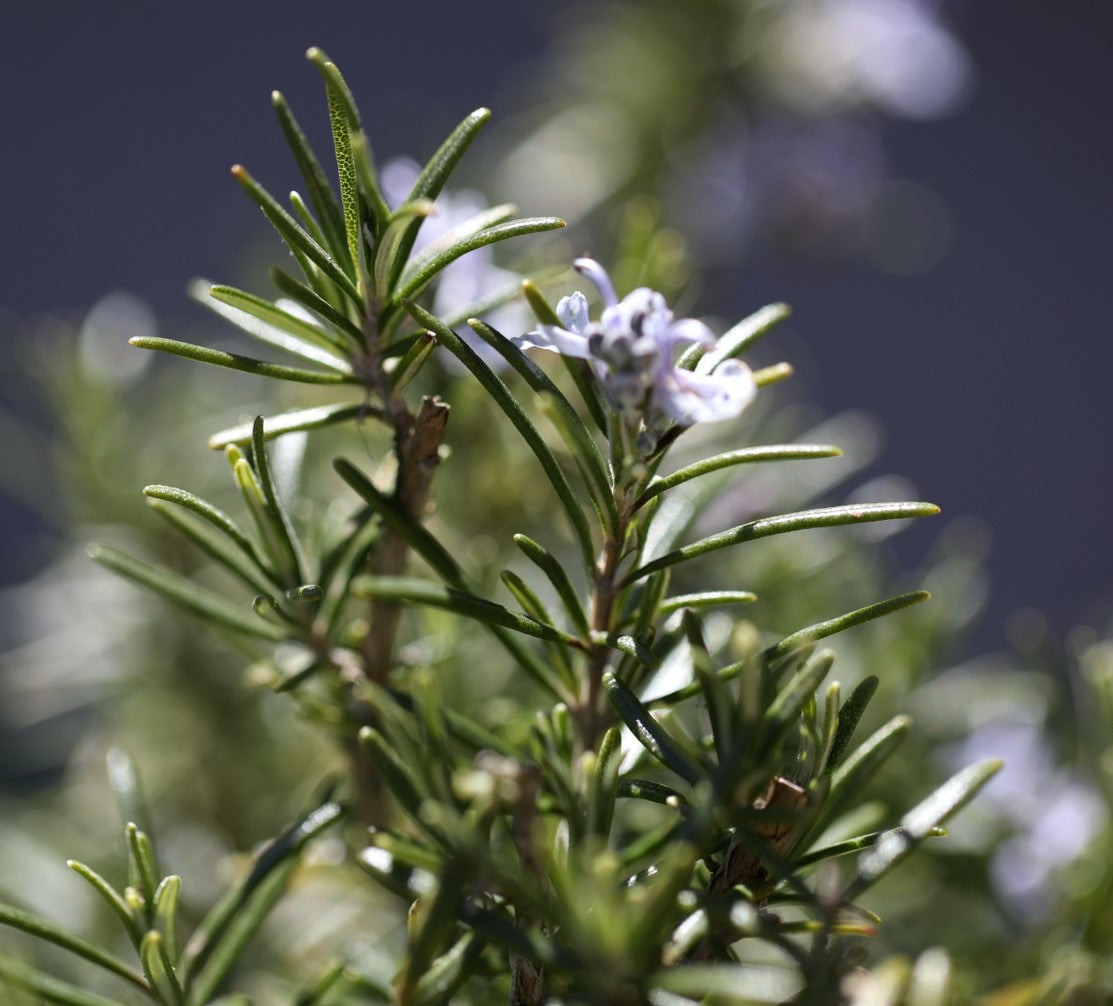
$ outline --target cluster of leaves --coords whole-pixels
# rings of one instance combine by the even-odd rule
[[[340,188],[338,199],[281,95],[274,104],[306,184],[308,200],[292,193],[293,216],[239,167],[235,175],[286,242],[305,277],[272,274],[285,299],[270,301],[224,286],[198,290],[204,301],[256,339],[318,365],[295,368],[166,339],[138,338],[140,346],[285,381],[358,387],[361,397],[267,417],[215,434],[210,444],[225,450],[253,527],[250,532],[213,504],[176,486],[148,486],[153,509],[248,588],[254,609],[102,545],[93,557],[210,621],[268,647],[273,685],[337,732],[351,755],[351,797],[374,836],[358,862],[381,885],[410,903],[408,944],[387,999],[406,1004],[447,1002],[469,982],[507,984],[514,1003],[694,1001],[711,994],[738,1002],[804,995],[817,1002],[838,1001],[840,985],[877,920],[856,901],[965,803],[998,767],[990,761],[962,771],[886,829],[859,833],[852,827],[864,785],[896,748],[909,725],[897,716],[855,747],[854,732],[878,683],[870,676],[844,699],[839,684],[824,685],[835,655],[815,647],[823,638],[926,599],[924,591],[906,594],[811,625],[763,647],[722,635],[707,616],[755,599],[747,590],[706,590],[698,559],[757,539],[816,529],[931,515],[937,508],[924,502],[855,504],[763,517],[681,545],[700,499],[691,485],[739,465],[830,457],[839,449],[825,444],[774,444],[716,453],[662,475],[670,449],[687,431],[675,425],[658,432],[650,453],[635,452],[627,419],[612,410],[585,361],[562,359],[565,371],[554,379],[497,331],[471,317],[517,291],[503,292],[441,319],[418,302],[446,265],[483,244],[561,226],[556,218],[512,220],[513,207],[496,207],[414,254],[420,223],[487,115],[469,115],[427,164],[406,203],[392,211],[382,196],[355,105],[334,65],[315,49],[309,56],[325,76]],[[448,405],[433,395],[412,406],[404,396],[438,344],[457,358],[532,452],[567,523],[568,536],[546,544],[520,534],[513,540],[541,579],[505,570],[500,577],[516,608],[490,595],[424,522],[448,420]],[[160,882],[145,830],[128,828],[132,884],[122,895],[86,867],[77,868],[114,907],[141,956],[142,975],[43,921],[7,908],[0,919],[121,973],[162,1004],[209,1003],[296,866],[296,851],[341,812],[329,802],[269,847],[241,886],[216,908],[179,955],[174,934],[174,877]],[[538,695],[534,719],[496,729],[446,705],[434,669],[402,660],[396,640],[406,607],[445,610],[488,631]],[[289,504],[291,484],[268,454],[267,441],[366,416],[384,424],[393,439],[392,487],[340,457],[333,468],[359,498],[341,529],[309,525]],[[739,323],[707,354],[693,348],[677,365],[706,372],[744,352],[787,314],[776,304]],[[106,1003],[31,971],[8,968],[7,979],[55,1002]],[[299,1002],[340,1001],[341,965]],[[525,294],[543,323],[556,318],[540,291],[526,283]],[[653,683],[668,669],[686,682],[655,696]],[[780,364],[754,375],[761,386],[789,375]],[[422,559],[433,578],[406,575],[410,553]],[[483,344],[507,365],[498,373],[475,348]],[[555,448],[540,430],[540,414],[559,435]],[[691,580],[694,590],[669,591],[673,579]]]

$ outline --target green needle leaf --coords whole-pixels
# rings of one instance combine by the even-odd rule
[[[407,234],[416,219],[421,220],[435,212],[434,203],[428,199],[418,199],[404,203],[391,213],[375,251],[373,267],[374,287],[379,301],[384,304],[394,302],[392,280],[397,258],[402,254],[401,250]]]
[[[29,967],[21,961],[16,961],[0,955],[0,990],[7,986],[25,990],[35,995],[38,1001],[63,1006],[123,1006],[119,1001],[86,991],[61,980],[48,976]]]
[[[792,634],[765,652],[766,660],[771,663],[802,647],[850,628],[903,609],[929,599],[930,593],[922,590],[907,593],[882,601],[807,627]]]
[[[182,514],[176,509],[158,499],[150,499],[149,504],[153,512],[176,529],[208,555],[235,575],[256,593],[264,593],[275,589],[269,577],[262,574],[226,541],[204,526]]]
[[[541,569],[557,592],[573,625],[585,637],[589,631],[587,616],[576,591],[561,563],[537,542],[523,534],[515,534],[513,540],[526,557]]]
[[[598,445],[569,401],[541,368],[507,338],[484,323],[473,318],[468,321],[469,325],[483,340],[500,354],[541,398],[544,410],[556,427],[577,465],[592,497],[596,509],[606,514],[613,525],[617,519],[608,469]]]
[[[452,227],[434,241],[429,242],[417,255],[413,256],[405,268],[399,280],[404,285],[439,255],[459,243],[487,229],[512,219],[518,208],[512,204],[502,204],[487,209]]]
[[[715,348],[708,352],[698,345],[694,345],[684,352],[678,361],[677,366],[686,369],[695,369],[702,373],[711,373],[721,362],[740,355],[790,315],[792,309],[784,303],[775,303],[766,306],[739,322],[720,337]]]
[[[926,838],[933,834],[939,825],[964,806],[1000,769],[1003,763],[995,758],[972,765],[956,774],[923,801],[903,816],[898,827],[882,834],[874,848],[859,859],[857,879],[851,884],[846,896],[852,900],[910,854]]]
[[[292,250],[312,263],[346,295],[358,306],[361,300],[359,293],[352,279],[329,253],[316,242],[277,201],[261,186],[252,177],[243,166],[236,164],[232,169],[233,174]]]
[[[414,298],[439,273],[455,260],[473,250],[510,238],[562,228],[567,225],[564,220],[554,217],[533,217],[506,222],[489,228],[461,241],[431,258],[414,271],[408,278],[401,281],[394,293],[395,300],[399,301]]]
[[[255,544],[241,527],[226,513],[207,501],[183,489],[176,487],[161,485],[151,485],[144,487],[144,494],[154,500],[175,504],[198,516],[234,543],[247,558],[267,577],[273,579],[274,575],[261,557]]]
[[[382,410],[361,403],[337,403],[294,410],[263,418],[263,440],[268,441],[291,432],[315,429],[369,416],[382,419]],[[252,442],[254,421],[249,421],[211,435],[207,443],[211,449],[222,450],[231,443],[242,447]]]
[[[627,798],[645,800],[679,809],[688,806],[688,800],[675,789],[653,781],[634,778],[622,778],[618,784],[618,795]]]
[[[807,703],[814,697],[816,690],[828,674],[836,657],[832,651],[823,651],[810,659],[793,677],[772,703],[765,716],[763,743],[766,752],[771,749],[797,719]]]
[[[282,94],[275,90],[272,94],[272,102],[281,127],[305,183],[310,202],[315,211],[329,248],[334,256],[340,256],[346,249],[345,233],[340,209],[328,180],[316,156]]]
[[[158,931],[150,930],[143,938],[140,948],[140,957],[150,985],[164,1002],[168,1000],[173,1006],[184,1006],[185,1000],[181,987],[176,977],[161,935]]]
[[[197,926],[183,952],[181,977],[189,992],[187,1000],[190,1006],[207,1003],[242,949],[280,895],[287,881],[297,867],[301,853],[307,843],[339,820],[345,812],[339,804],[327,802],[299,820],[259,852],[246,876],[222,898]],[[196,981],[189,980],[196,973]]]
[[[126,979],[145,991],[149,989],[144,977],[113,956],[79,936],[41,917],[5,904],[0,903],[0,925],[7,925],[62,948]]]
[[[352,366],[344,356],[343,343],[322,327],[290,313],[281,307],[264,299],[229,286],[215,285],[201,279],[192,281],[189,287],[189,294],[205,307],[234,324],[243,331],[265,343],[346,374],[352,374]]]
[[[355,593],[360,596],[428,605],[446,609],[467,617],[508,628],[533,637],[572,646],[579,645],[575,638],[553,626],[538,622],[527,616],[510,610],[496,603],[466,592],[421,579],[405,577],[367,577],[357,579],[353,585]]]
[[[829,773],[837,768],[846,752],[858,724],[879,684],[879,678],[873,674],[864,679],[856,686],[839,711],[834,738],[824,768]]]
[[[126,836],[132,873],[139,878],[138,885],[148,908],[148,917],[153,918],[155,893],[159,885],[157,868],[154,857],[153,847],[148,836],[133,822],[129,822],[126,827]]]
[[[408,303],[407,308],[418,323],[433,331],[441,343],[447,348],[468,368],[515,426],[540,463],[565,511],[580,546],[586,569],[591,570],[594,565],[594,550],[588,525],[582,509],[550,448],[529,418],[521,405],[498,376],[456,334],[433,315],[414,304]]]
[[[270,271],[270,277],[280,291],[333,326],[342,335],[346,337],[359,349],[367,347],[364,332],[353,321],[309,287],[281,269],[274,266]]]
[[[490,109],[480,108],[466,117],[453,131],[422,170],[410,194],[408,201],[419,199],[435,199],[472,142],[491,116]],[[420,218],[410,223],[394,261],[394,267],[388,281],[388,288],[393,289],[397,283],[413,245],[422,222]]]
[[[719,533],[670,552],[632,571],[623,582],[625,586],[655,571],[704,554],[744,542],[778,534],[810,529],[894,519],[905,519],[929,516],[939,513],[939,508],[933,504],[920,502],[880,503],[821,508],[756,520]]]
[[[336,458],[332,465],[342,479],[364,499],[393,531],[403,538],[407,545],[420,555],[445,582],[462,589],[464,585],[463,575],[455,561],[447,551],[426,528],[399,507],[388,497],[379,491],[365,474],[344,458]]]
[[[701,769],[666,731],[660,726],[640,700],[613,675],[608,672],[604,675],[603,682],[612,705],[640,743],[659,761],[694,786],[705,775]]]
[[[911,724],[910,717],[901,715],[891,719],[857,748],[831,776],[831,786],[820,815],[809,830],[809,835],[819,835],[823,828],[856,794],[860,794],[864,786],[901,743],[906,735]]]
[[[683,609],[697,609],[750,603],[757,600],[757,595],[747,591],[709,591],[669,597],[660,603],[657,610],[661,618]]]
[[[360,383],[353,376],[335,371],[316,371],[279,365],[244,356],[197,345],[159,337],[134,337],[129,340],[130,344],[142,348],[159,351],[197,361],[261,376],[300,383],[319,384]]]
[[[85,549],[90,558],[124,576],[153,590],[182,607],[208,620],[237,632],[269,640],[277,640],[285,636],[283,631],[232,606],[227,599],[184,578],[149,565],[108,546],[92,544]]]
[[[788,460],[802,460],[840,456],[842,452],[840,448],[830,445],[799,444],[795,445],[772,445],[747,448],[720,454],[688,465],[665,477],[653,480],[633,505],[636,510],[663,492],[694,478],[735,465],[749,463]]]
[[[119,917],[133,944],[138,947],[141,935],[137,922],[122,895],[98,873],[86,865],[74,860],[68,860],[66,865],[89,883],[98,893]]]

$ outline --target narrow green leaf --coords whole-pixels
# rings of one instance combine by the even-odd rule
[[[374,159],[368,140],[362,130],[352,130],[350,137],[351,147],[361,199],[368,218],[367,222],[374,236],[378,238],[382,233],[391,211],[384,198],[374,164]]]
[[[832,775],[830,789],[819,816],[809,829],[808,836],[817,835],[853,797],[860,794],[866,784],[904,739],[911,724],[910,717],[901,715],[890,720],[874,733],[844,761]]]
[[[489,345],[499,353],[541,398],[544,409],[571,453],[591,494],[596,509],[606,514],[612,527],[618,521],[609,472],[598,445],[571,404],[549,377],[526,354],[503,335],[484,323],[473,318],[469,320],[469,326]]]
[[[431,314],[414,304],[408,303],[407,308],[418,323],[425,326],[472,372],[505,415],[509,418],[538,460],[555,491],[568,518],[580,546],[586,569],[590,571],[594,565],[594,549],[589,528],[582,509],[550,448],[529,418],[521,405],[491,368],[451,330]]]
[[[428,360],[436,346],[436,338],[430,333],[426,332],[420,334],[412,346],[399,360],[390,374],[389,385],[391,392],[398,393],[406,387],[417,375]]]
[[[789,306],[781,302],[765,306],[739,322],[720,337],[715,348],[709,351],[698,345],[692,346],[681,355],[677,366],[686,369],[695,369],[702,373],[710,373],[723,361],[738,356],[791,314]]]
[[[189,286],[189,294],[205,307],[234,324],[244,332],[265,343],[346,374],[352,374],[352,364],[345,357],[343,344],[328,330],[293,314],[265,299],[230,286],[210,284],[207,280],[196,279]]]
[[[659,616],[663,618],[679,610],[735,605],[749,603],[757,600],[757,595],[747,591],[707,591],[670,597],[660,603],[657,609]]]
[[[374,728],[366,726],[359,731],[359,742],[376,771],[401,807],[423,831],[429,833],[429,826],[422,821],[420,814],[421,803],[432,794],[426,791],[418,776],[397,752],[395,746],[391,744]]]
[[[791,865],[793,872],[801,871],[820,862],[852,854],[875,847],[880,839],[886,832],[876,831],[836,843],[830,846],[811,851],[793,860]],[[931,830],[926,837],[940,837],[946,834],[945,829],[936,827]]]
[[[618,786],[618,775],[621,759],[621,730],[617,727],[611,727],[605,734],[599,746],[589,784],[588,801],[588,831],[604,840],[610,835]]]
[[[184,1006],[185,998],[165,948],[161,934],[157,931],[151,930],[144,935],[140,948],[140,958],[150,986],[155,990],[160,999],[175,1006]]]
[[[158,499],[150,499],[149,504],[153,512],[180,532],[214,560],[222,565],[250,587],[255,594],[274,590],[274,585],[270,578],[259,572],[256,566],[250,563],[225,539],[219,537],[206,527],[180,513],[177,509]]]
[[[366,475],[350,462],[343,458],[336,458],[332,465],[342,479],[368,503],[389,527],[405,541],[447,583],[462,590],[464,583],[463,575],[455,561],[447,551],[421,523],[413,518],[388,497],[377,489]]]
[[[864,607],[807,627],[788,636],[765,652],[766,660],[771,663],[800,648],[866,622],[892,613],[929,599],[930,593],[922,590],[907,593]]]
[[[358,116],[349,92],[336,65],[324,59],[324,54],[317,50],[321,58],[320,62],[313,56],[309,57],[325,72],[326,88],[339,183],[348,256],[353,272],[357,274],[360,261],[360,239],[361,217],[355,166],[351,142],[351,131],[359,128]]]
[[[57,1006],[124,1006],[120,1001],[87,991],[33,969],[23,962],[0,955],[0,992],[6,987],[22,989],[36,996],[38,1002],[53,1004]]]
[[[461,241],[430,258],[407,278],[400,281],[393,297],[398,301],[412,298],[421,292],[434,277],[454,261],[467,253],[488,245],[515,237],[562,228],[567,225],[564,220],[554,217],[533,217],[510,221],[490,227]]]
[[[834,738],[824,767],[824,771],[831,772],[837,768],[846,753],[857,726],[879,684],[879,678],[871,674],[861,681],[855,688],[839,710]]]
[[[457,126],[421,171],[410,194],[408,201],[419,199],[435,199],[442,190],[448,178],[478,133],[490,118],[490,109],[480,108],[469,115]],[[394,269],[389,277],[388,288],[393,289],[407,260],[423,220],[419,218],[410,223],[394,261]]]
[[[331,638],[343,613],[352,579],[364,566],[381,533],[381,527],[375,519],[375,512],[371,507],[367,507],[356,517],[355,524],[340,542],[340,550],[323,564],[322,575],[324,595],[318,609],[317,622],[324,627],[326,636]]]
[[[665,477],[654,479],[635,501],[634,508],[638,509],[663,492],[699,476],[740,464],[788,460],[802,460],[840,456],[842,452],[840,448],[830,445],[799,444],[795,445],[769,445],[747,448],[724,453],[690,464]]]
[[[282,94],[275,90],[272,94],[272,102],[281,127],[306,185],[306,190],[325,237],[328,248],[334,256],[341,256],[346,249],[346,243],[342,215],[331,186],[314,152]]]
[[[649,780],[628,777],[618,780],[618,795],[627,798],[645,800],[678,809],[688,806],[688,799],[671,787]]]
[[[345,974],[346,966],[343,961],[335,961],[328,967],[323,975],[309,988],[299,994],[293,1006],[319,1006],[325,997]]]
[[[163,879],[156,891],[154,902],[156,922],[160,922],[165,942],[166,952],[171,962],[176,962],[178,956],[177,935],[177,909],[182,879],[176,875],[169,875]]]
[[[217,966],[206,982],[189,980],[202,968],[217,949],[226,943],[241,949],[279,895],[299,861],[299,855],[307,843],[339,820],[345,812],[339,804],[329,801],[314,809],[265,846],[255,857],[251,869],[205,916],[194,931],[182,954],[181,978],[189,991],[189,1006],[197,1006],[208,1001],[226,970],[223,964]],[[235,959],[233,955],[226,963],[229,968]],[[247,919],[242,924],[238,921],[242,916]]]
[[[619,715],[642,745],[659,761],[694,786],[705,775],[701,769],[666,731],[660,726],[640,700],[612,674],[606,673],[603,680],[609,698]]]
[[[635,659],[645,666],[651,668],[656,668],[660,663],[652,651],[643,643],[630,634],[606,633],[607,634],[592,633],[592,639],[603,643]]]
[[[450,998],[470,975],[472,966],[476,963],[485,945],[485,940],[475,932],[469,932],[457,940],[449,950],[432,961],[418,979],[406,1001],[414,1006],[430,1006],[448,1002]]]
[[[278,496],[265,447],[264,418],[257,415],[253,425],[252,439],[254,468],[258,476],[258,481],[264,497],[264,510],[269,522],[275,546],[275,557],[281,560],[282,570],[285,574],[284,586],[304,584],[307,580],[301,547],[286,510]]]
[[[533,637],[567,645],[576,645],[578,641],[563,631],[506,608],[496,603],[466,592],[425,580],[406,577],[368,577],[356,581],[354,587],[358,595],[402,602],[423,604],[446,609],[465,616],[511,629]]]
[[[445,251],[487,229],[512,219],[517,211],[517,207],[512,204],[502,204],[486,209],[451,227],[435,240],[430,242],[407,263],[399,279],[399,283],[404,285],[427,266],[434,259]]]
[[[720,762],[729,757],[731,751],[738,742],[738,727],[736,705],[725,683],[718,675],[704,639],[702,623],[696,614],[689,609],[682,612],[682,626],[689,646],[693,670],[707,708],[715,751]]]
[[[797,719],[807,703],[814,698],[815,692],[830,671],[836,655],[828,650],[815,655],[797,672],[771,704],[764,718],[763,735],[763,744],[766,751],[771,750],[784,734]]]
[[[148,919],[153,918],[155,893],[159,885],[158,869],[155,861],[153,847],[147,834],[139,829],[135,822],[129,822],[126,827],[126,837],[132,871],[139,881],[138,885],[148,909]]]
[[[760,389],[790,378],[794,375],[794,367],[786,361],[753,371],[752,376],[755,386]]]
[[[346,338],[358,349],[366,349],[366,339],[363,330],[348,317],[312,289],[280,268],[272,267],[269,274],[272,280],[281,292],[321,318],[325,322],[333,326],[339,335]]]
[[[150,498],[175,504],[188,510],[204,520],[236,544],[246,557],[266,576],[273,578],[273,573],[264,562],[255,544],[243,529],[226,513],[207,501],[181,488],[163,485],[149,485],[143,488],[144,494]]]
[[[526,557],[544,573],[558,594],[573,625],[577,631],[586,636],[589,631],[587,616],[576,591],[561,563],[556,560],[544,547],[524,534],[515,534],[512,539]]]
[[[83,863],[73,860],[68,860],[66,865],[89,883],[112,909],[120,919],[133,944],[138,947],[141,936],[138,924],[122,895],[98,873]]]
[[[909,855],[923,840],[931,835],[946,820],[965,805],[1001,768],[1003,763],[996,758],[977,763],[960,771],[902,817],[898,827],[884,833],[873,849],[861,857],[858,864],[858,875],[847,892],[848,900],[856,897]]]
[[[381,419],[382,411],[362,403],[336,403],[328,405],[317,406],[289,411],[281,414],[264,417],[264,439],[268,441],[291,432],[315,429],[369,416]],[[252,442],[254,420],[214,433],[208,440],[208,446],[215,450],[222,450],[229,444],[236,444],[242,447]]]
[[[778,534],[810,529],[896,519],[907,519],[934,515],[940,511],[934,504],[918,502],[864,504],[822,508],[755,520],[708,537],[668,553],[632,571],[623,582],[624,586],[655,571],[700,555],[748,541]]]
[[[104,969],[124,978],[145,991],[149,988],[146,979],[113,956],[81,937],[41,917],[5,904],[0,903],[0,925],[7,925],[62,948]]]
[[[375,252],[373,267],[373,277],[376,294],[381,304],[394,303],[392,280],[394,269],[409,229],[415,220],[422,220],[435,212],[434,202],[428,199],[416,199],[402,204],[390,214]]]
[[[555,624],[555,619],[542,602],[527,584],[516,574],[509,570],[504,570],[500,575],[501,580],[528,616],[542,623]],[[547,644],[547,652],[556,670],[571,694],[579,688],[578,678],[572,667],[565,648],[559,644]]]
[[[254,888],[221,935],[208,958],[190,985],[186,1000],[187,1006],[204,1006],[210,1002],[267,916],[284,893],[288,883],[300,864],[297,859],[284,859]]]
[[[90,544],[86,550],[90,558],[124,576],[155,591],[171,601],[201,617],[231,630],[264,639],[277,640],[286,635],[283,631],[232,606],[228,600],[179,576],[146,564],[108,546]]]
[[[257,183],[242,165],[233,165],[232,174],[257,204],[285,242],[296,252],[312,263],[346,295],[358,306],[361,299],[353,280],[329,253],[316,242],[264,188]]]
[[[130,344],[142,348],[163,352],[199,362],[223,367],[260,376],[301,383],[326,384],[359,383],[352,376],[336,371],[324,371],[308,370],[270,363],[253,358],[165,338],[144,336],[130,338]]]

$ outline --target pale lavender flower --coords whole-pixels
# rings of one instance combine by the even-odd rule
[[[698,344],[709,350],[715,347],[715,336],[703,322],[691,318],[675,319],[662,294],[648,288],[637,288],[619,301],[605,268],[590,258],[577,259],[573,266],[597,287],[603,302],[603,312],[596,323],[589,318],[587,297],[578,291],[561,299],[556,310],[562,325],[541,324],[537,329],[513,340],[521,348],[542,348],[590,361],[613,406],[626,414],[642,414],[651,426],[656,412],[681,425],[732,418],[740,414],[757,391],[749,368],[735,360],[725,360],[711,373],[697,373],[676,367],[676,348],[684,344]]]

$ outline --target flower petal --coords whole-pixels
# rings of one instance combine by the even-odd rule
[[[725,361],[714,375],[703,375],[668,367],[659,372],[654,391],[655,403],[677,423],[686,426],[699,422],[724,420],[738,416],[753,399],[757,391],[750,368],[736,360]]]
[[[556,352],[566,356],[585,359],[590,357],[587,338],[581,335],[553,325],[541,324],[538,330],[531,331],[519,336],[512,337],[511,341],[521,349],[540,348]]]
[[[599,291],[606,307],[612,307],[619,303],[609,276],[603,266],[594,260],[585,257],[577,259],[573,262],[573,267],[592,282]]]
[[[581,291],[576,291],[570,295],[564,297],[558,302],[556,310],[557,315],[564,324],[565,329],[579,335],[586,335],[586,331],[589,324],[588,303],[586,296]]]

